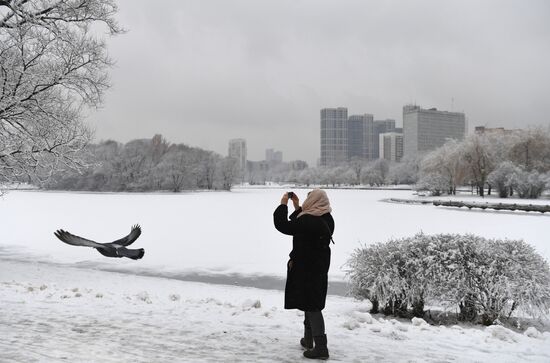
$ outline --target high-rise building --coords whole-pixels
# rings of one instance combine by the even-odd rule
[[[371,146],[373,143],[373,115],[369,114],[362,115],[350,115],[347,122],[347,141],[348,151],[347,156],[348,160],[353,158],[366,159],[372,159],[372,153]]]
[[[379,151],[380,150],[379,145],[379,139],[380,141],[379,134],[386,133],[395,131],[395,120],[391,119],[386,119],[384,120],[378,120],[374,121],[373,126],[373,131],[371,151],[371,159],[376,159],[381,158]]]
[[[320,165],[324,166],[337,164],[347,160],[348,144],[347,145],[348,138],[347,125],[348,119],[347,112],[347,108],[341,107],[336,108],[326,108],[321,110],[320,115],[321,120],[320,121],[321,126],[320,130],[321,142],[321,152]]]
[[[283,158],[282,151],[277,151],[273,149],[266,149],[266,161],[271,164],[281,163],[283,160]]]
[[[439,111],[435,108],[428,109],[424,109],[416,105],[407,105],[403,107],[403,123],[404,157],[416,157],[443,145],[449,139],[454,139],[461,140],[465,137],[466,129],[466,125],[465,114],[460,112]]]
[[[247,166],[247,148],[245,139],[233,139],[229,141],[228,156],[236,159],[238,164],[239,169],[244,172]]]
[[[379,158],[398,162],[402,160],[403,154],[403,134],[398,132],[390,132],[388,133],[381,133],[379,136]]]

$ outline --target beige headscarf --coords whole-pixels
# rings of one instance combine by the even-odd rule
[[[316,216],[320,216],[332,211],[328,197],[325,191],[320,189],[315,189],[310,192],[305,200],[302,205],[302,211],[297,215],[300,217],[305,214]]]

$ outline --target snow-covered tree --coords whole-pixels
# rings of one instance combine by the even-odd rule
[[[415,186],[415,190],[420,191],[428,191],[434,196],[439,196],[443,193],[448,191],[449,185],[449,181],[447,177],[441,173],[421,173],[420,177]]]
[[[493,153],[494,149],[490,147],[492,139],[488,136],[483,134],[471,134],[463,142],[463,150],[462,157],[470,177],[477,188],[479,195],[483,197],[486,194],[484,190],[487,182],[488,175],[494,170],[497,159],[497,156]]]
[[[540,173],[537,170],[527,171],[522,170],[522,171],[513,174],[512,178],[512,182],[516,191],[520,198],[526,198],[535,199],[540,197],[542,193],[548,186],[548,175]]]
[[[206,151],[199,154],[198,162],[197,163],[195,172],[197,176],[198,182],[198,187],[210,190],[214,188],[215,181],[215,177],[217,172],[218,165],[218,161],[220,157],[213,152],[209,151]]]
[[[390,169],[390,164],[388,160],[384,159],[379,159],[375,161],[368,164],[362,168],[362,172],[361,179],[363,182],[372,186],[376,185],[377,186],[383,185],[387,183]]]
[[[514,134],[514,139],[513,146],[510,148],[509,153],[510,160],[514,162],[517,165],[523,167],[526,171],[536,170],[539,172],[545,172],[550,171],[550,130],[541,128],[531,128],[525,131],[518,132]]]
[[[381,182],[380,184],[385,184],[387,183],[387,179],[389,172],[390,167],[390,163],[388,160],[384,159],[379,159],[374,162],[374,163],[372,167],[375,173],[379,175]]]
[[[163,156],[156,168],[156,174],[163,180],[159,190],[165,186],[174,192],[180,192],[181,190],[190,189],[196,186],[195,184],[196,178],[193,174],[194,170],[193,166],[193,156],[188,147],[184,145],[173,145]]]
[[[114,17],[118,9],[114,0],[2,0],[0,4],[0,182],[8,182],[24,178],[45,180],[55,171],[65,168],[83,169],[84,161],[80,152],[90,140],[92,134],[81,118],[83,111],[100,105],[105,91],[109,86],[107,71],[112,64],[106,52],[106,45],[95,30],[99,24],[105,25],[111,36],[122,32]]]
[[[299,183],[305,185],[307,188],[311,184],[315,183],[316,179],[315,171],[311,168],[309,168],[302,170],[298,175],[298,181]]]
[[[224,157],[220,162],[219,173],[220,171],[220,181],[223,189],[229,191],[237,179],[239,175],[238,170],[238,161],[234,158],[228,157]]]
[[[516,184],[520,179],[519,175],[522,174],[522,170],[511,162],[509,161],[504,161],[497,166],[495,170],[491,172],[488,176],[488,182],[496,188],[501,198],[506,198],[512,195]]]
[[[464,181],[466,173],[465,167],[462,161],[463,155],[463,142],[452,139],[449,140],[443,145],[427,154],[423,159],[421,165],[421,174],[425,175],[436,176],[438,180],[443,179],[447,179],[447,188],[442,189],[449,194],[456,194],[457,185],[461,185]],[[423,183],[427,181],[425,177],[421,178]]]
[[[361,184],[361,178],[362,170],[364,167],[364,161],[360,158],[356,157],[352,157],[349,163],[349,165],[354,174],[355,178],[354,182],[350,183],[351,184]]]
[[[415,184],[418,180],[421,161],[421,158],[404,158],[401,162],[393,164],[390,169],[388,177],[388,181],[394,184]]]

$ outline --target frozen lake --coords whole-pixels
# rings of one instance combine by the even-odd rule
[[[164,275],[177,278],[225,283],[242,278],[249,281],[243,285],[272,288],[280,287],[291,245],[291,238],[276,231],[273,226],[272,214],[286,189],[237,188],[232,192],[155,193],[151,194],[47,192],[41,191],[13,191],[0,198],[0,217],[2,233],[0,239],[0,257],[15,259],[27,259],[148,275]],[[549,260],[550,246],[546,241],[550,215],[519,212],[474,211],[419,205],[407,205],[382,202],[384,198],[416,198],[411,191],[361,190],[328,190],[336,223],[330,276],[334,286],[344,279],[346,262],[353,250],[361,245],[384,241],[390,238],[409,236],[419,232],[430,233],[471,233],[497,238],[523,239],[532,245]],[[101,242],[108,242],[126,235],[134,223],[139,223],[144,231],[133,247],[146,249],[145,257],[138,261],[105,258],[92,249],[65,245],[53,236],[54,231],[61,228],[81,236]],[[308,190],[296,189],[296,193],[303,200]]]

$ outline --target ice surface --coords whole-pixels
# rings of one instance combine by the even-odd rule
[[[235,274],[259,279],[263,277],[284,277],[286,263],[291,246],[291,238],[276,231],[273,226],[272,213],[286,189],[267,189],[251,188],[225,192],[161,193],[145,194],[117,193],[75,193],[32,191],[12,191],[0,199],[0,219],[2,223],[0,254],[27,256],[34,254],[34,258],[89,267],[175,277],[195,274],[228,276]],[[329,280],[342,280],[345,274],[345,264],[351,252],[362,244],[385,241],[392,237],[410,236],[422,231],[426,233],[473,233],[488,237],[525,239],[549,260],[550,246],[545,238],[550,215],[527,213],[490,212],[381,202],[384,198],[415,198],[412,191],[362,190],[328,190],[336,225]],[[144,232],[132,247],[146,249],[145,257],[138,261],[105,258],[93,249],[69,246],[57,240],[52,234],[56,229],[63,228],[75,234],[102,242],[112,241],[127,234],[134,223],[141,223]],[[296,189],[297,196],[304,199],[308,190]],[[285,285],[274,280],[270,288],[279,288]]]

